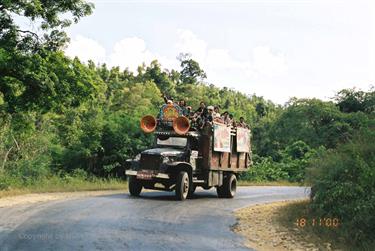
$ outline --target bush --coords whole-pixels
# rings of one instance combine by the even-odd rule
[[[286,180],[289,178],[288,174],[286,171],[282,170],[282,166],[278,163],[273,161],[271,157],[265,158],[260,158],[256,156],[254,156],[254,160],[255,164],[249,169],[250,170],[239,177],[243,180],[256,181],[267,181]]]
[[[257,181],[266,181],[287,180],[291,182],[300,182],[304,181],[305,175],[305,170],[311,158],[316,155],[320,151],[324,151],[324,147],[319,148],[316,150],[311,149],[307,144],[302,141],[297,141],[292,144],[288,146],[277,154],[281,157],[279,161],[275,161],[272,157],[260,157],[254,154],[254,166],[251,167],[248,172],[240,176],[242,180]]]
[[[11,182],[8,177],[3,174],[0,174],[0,191],[3,190],[8,190],[10,188],[11,184]]]
[[[347,240],[350,240],[357,244],[366,245],[365,243],[375,239],[375,158],[374,150],[375,148],[375,132],[370,130],[361,133],[351,142],[340,146],[335,150],[330,150],[316,158],[312,163],[308,173],[309,179],[312,183],[312,196],[311,209],[318,215],[322,217],[335,217],[341,219],[342,223],[341,232]]]

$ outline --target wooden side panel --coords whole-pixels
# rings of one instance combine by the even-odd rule
[[[212,152],[211,145],[211,141],[209,136],[204,135],[204,136],[201,137],[200,147],[200,151],[198,152],[202,153],[201,160],[202,168],[205,169],[209,169],[211,165],[210,161],[211,157],[211,150]]]
[[[239,153],[239,168],[246,168],[246,153]]]
[[[218,152],[213,151],[211,157],[211,159],[210,164],[212,170],[212,168],[216,169],[220,168],[219,163],[220,153]]]
[[[219,152],[213,151],[213,134],[207,133],[210,135],[206,142],[209,144],[209,147],[205,146],[202,146],[202,151],[206,150],[209,148],[211,152],[208,153],[209,157],[207,165],[207,169],[211,170],[232,171],[236,172],[237,171],[245,171],[249,162],[247,158],[248,153],[240,153],[236,151],[237,147],[236,142],[236,136],[234,135],[231,136],[231,153],[225,152]]]
[[[236,151],[237,146],[236,145],[236,137],[234,136],[232,136],[232,142],[231,140],[232,145],[231,152],[231,168],[233,169],[237,169],[238,167],[238,153]]]
[[[231,156],[231,168],[237,168],[237,153],[232,153]]]
[[[211,155],[211,159],[210,163],[211,169],[215,169],[226,170],[230,168],[230,157],[229,159],[230,153],[222,152],[217,152],[213,151]]]
[[[221,153],[221,168],[224,169],[228,169],[229,167],[229,161],[228,163],[229,157],[229,153],[225,152],[223,153]]]

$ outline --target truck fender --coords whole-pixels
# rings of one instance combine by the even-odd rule
[[[190,181],[192,181],[192,174],[193,168],[190,163],[184,162],[173,162],[168,164],[168,172],[172,173],[177,175],[180,171],[186,171],[188,173]]]

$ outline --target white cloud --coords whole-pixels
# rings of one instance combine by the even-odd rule
[[[183,29],[179,29],[177,32],[178,41],[174,48],[176,48],[178,52],[189,53],[191,54],[193,58],[199,62],[203,62],[205,60],[207,51],[207,43],[203,40],[198,38],[192,31]]]
[[[269,77],[278,75],[287,72],[287,66],[285,56],[279,53],[277,54],[272,51],[268,46],[259,46],[254,48],[252,54],[248,56],[246,60],[239,60],[231,56],[229,50],[218,48],[210,48],[206,42],[195,35],[192,31],[188,30],[179,29],[177,33],[178,41],[175,47],[179,52],[190,53],[193,59],[197,60],[207,72],[210,81],[210,75],[218,76],[216,71],[231,70],[236,70],[247,76],[250,76],[255,74],[266,75]]]
[[[266,75],[278,75],[283,73],[287,71],[287,67],[285,57],[282,55],[273,53],[269,47],[263,46],[258,46],[253,49],[253,58],[254,66],[253,64],[254,70],[258,73],[260,73]]]
[[[77,56],[79,58],[83,61],[87,61],[90,59],[96,63],[104,62],[106,59],[106,52],[104,48],[96,41],[95,40],[78,35],[73,39],[71,41],[65,51],[66,55],[73,58]]]
[[[244,69],[248,69],[250,66],[249,62],[243,62],[233,59],[230,54],[228,50],[220,49],[211,49],[207,51],[207,56],[205,62],[205,63],[208,67],[216,69],[226,69],[235,68]]]
[[[175,45],[172,49],[172,54],[176,55],[181,52],[191,54],[193,59],[197,61],[206,72],[208,77],[208,82],[216,84],[220,86],[225,86],[250,93],[256,92],[260,94],[269,93],[273,85],[267,84],[258,84],[266,79],[271,80],[287,71],[286,57],[280,53],[275,53],[269,46],[260,46],[253,48],[252,53],[246,56],[242,59],[237,59],[231,55],[230,50],[221,48],[211,48],[206,42],[195,35],[192,31],[179,29],[176,34],[177,35]],[[121,70],[127,68],[133,72],[137,72],[137,67],[143,63],[147,65],[153,60],[157,59],[163,68],[172,69],[179,69],[179,61],[174,57],[163,56],[149,49],[146,43],[143,39],[136,37],[129,37],[115,43],[110,53],[107,55],[105,49],[97,42],[91,39],[81,36],[77,36],[71,43],[66,51],[67,55],[72,56],[78,56],[81,60],[86,61],[90,59],[97,63],[106,63],[110,66],[120,66]],[[276,95],[280,95],[278,91]]]
[[[126,38],[118,42],[114,46],[113,51],[109,57],[109,64],[112,66],[120,66],[122,69],[127,68],[130,70],[135,72],[137,69],[137,67],[143,63],[148,64],[157,57],[146,48],[146,44],[144,40],[137,37],[132,37],[130,38]]]
[[[284,55],[274,53],[268,46],[259,46],[254,48],[252,54],[248,56],[246,60],[238,60],[231,56],[229,50],[218,48],[209,48],[208,44],[203,40],[197,37],[192,31],[180,29],[177,32],[177,43],[175,44],[176,54],[182,52],[191,54],[193,59],[198,61],[207,72],[209,78],[211,74],[218,75],[216,71],[220,72],[224,70],[233,70],[240,71],[247,76],[256,74],[267,75],[268,77],[280,74],[286,72],[287,68],[286,61]],[[133,37],[125,38],[115,44],[110,54],[107,55],[105,49],[95,40],[78,35],[71,42],[66,50],[66,54],[71,57],[78,56],[81,60],[86,61],[90,59],[97,63],[106,63],[111,66],[119,66],[123,69],[127,68],[132,71],[136,71],[138,66],[143,63],[148,64],[156,58],[164,68],[178,68],[179,64],[176,58],[171,58],[163,56],[149,50],[144,40],[137,37]]]
[[[177,69],[179,66],[178,61],[174,58],[169,58],[152,52],[147,48],[146,43],[143,39],[136,37],[125,38],[115,44],[112,49],[110,54],[108,55],[103,47],[95,40],[79,35],[72,39],[65,51],[66,55],[72,58],[76,56],[86,63],[90,59],[96,63],[105,63],[110,66],[118,66],[122,69],[128,68],[130,71],[136,72],[138,66],[144,63],[149,65],[152,60],[157,59],[161,63],[162,67],[169,69]]]

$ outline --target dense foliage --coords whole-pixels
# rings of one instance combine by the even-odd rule
[[[357,135],[351,142],[341,145],[336,149],[325,152],[318,158],[313,161],[309,170],[309,177],[313,183],[311,208],[315,213],[321,217],[336,217],[342,221],[342,225],[340,229],[345,239],[353,244],[363,246],[370,245],[367,240],[375,240],[375,151],[375,132],[370,130],[365,130]]]
[[[68,40],[63,29],[82,17],[91,13],[93,6],[80,0],[59,1],[12,1],[0,2],[0,189],[25,186],[45,180],[68,179],[72,177],[107,177],[124,175],[124,162],[152,144],[152,138],[142,133],[139,127],[139,118],[146,114],[156,114],[163,101],[162,94],[170,95],[176,100],[183,99],[196,110],[201,101],[211,105],[219,105],[222,111],[228,111],[237,119],[242,115],[252,129],[253,165],[241,178],[256,181],[271,181],[284,180],[303,182],[309,166],[309,177],[314,189],[312,208],[322,216],[331,215],[343,218],[349,234],[356,228],[354,239],[359,241],[374,233],[375,175],[374,142],[375,90],[364,91],[353,89],[340,90],[332,101],[293,98],[282,107],[255,95],[250,96],[227,88],[219,88],[212,84],[204,83],[206,72],[187,54],[179,54],[181,70],[162,69],[156,60],[147,65],[140,65],[136,73],[114,67],[110,69],[105,65],[85,64],[76,59],[67,58],[61,50]],[[20,29],[13,18],[17,16],[26,17],[40,26],[40,33]]]
[[[265,180],[275,180],[304,181],[306,165],[320,152],[336,147],[352,138],[356,131],[369,125],[374,109],[374,91],[343,90],[338,93],[334,101],[327,102],[315,99],[292,99],[283,107],[255,95],[249,96],[227,88],[218,88],[211,84],[204,83],[206,72],[187,54],[181,53],[178,57],[181,67],[180,71],[163,69],[156,60],[147,65],[140,65],[136,73],[116,67],[109,69],[106,65],[84,64],[77,59],[68,59],[61,50],[68,40],[63,29],[92,11],[93,6],[80,0],[66,1],[3,1],[0,5],[0,108],[0,174],[4,188],[14,183],[25,184],[54,175],[62,176],[80,170],[89,174],[103,177],[123,175],[124,161],[152,144],[152,138],[142,133],[138,127],[139,118],[146,114],[155,114],[163,101],[162,94],[170,95],[176,100],[183,99],[195,109],[201,101],[211,105],[219,105],[222,111],[226,110],[237,118],[243,116],[252,128],[253,138],[254,167],[240,178],[258,181]],[[40,34],[20,29],[14,19],[17,15],[26,17],[40,26]]]

